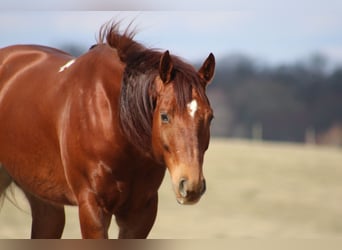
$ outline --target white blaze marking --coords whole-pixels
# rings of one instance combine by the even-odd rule
[[[63,71],[72,65],[75,61],[75,59],[71,59],[73,60],[68,61],[66,64],[61,67],[60,68],[59,72],[62,72]]]
[[[189,110],[189,113],[192,118],[194,118],[196,112],[198,108],[197,102],[195,99],[191,101],[187,106]]]

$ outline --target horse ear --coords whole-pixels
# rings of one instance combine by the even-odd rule
[[[168,50],[161,56],[161,58],[159,66],[159,73],[160,77],[163,82],[164,83],[168,83],[172,80],[173,74],[173,65],[171,57]]]
[[[214,74],[215,68],[215,58],[213,54],[211,52],[210,54],[203,64],[198,73],[199,73],[200,77],[205,81],[206,85],[212,80]]]

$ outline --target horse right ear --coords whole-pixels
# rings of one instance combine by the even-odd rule
[[[161,56],[161,58],[159,66],[159,74],[161,79],[165,84],[168,83],[172,80],[173,76],[173,69],[174,69],[171,57],[168,50]]]
[[[212,80],[214,74],[215,66],[215,58],[213,54],[211,52],[210,54],[203,64],[199,71],[199,73],[200,77],[204,80],[206,85]]]

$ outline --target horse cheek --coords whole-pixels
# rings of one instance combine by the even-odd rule
[[[157,119],[153,119],[152,138],[152,145],[153,153],[155,160],[162,163],[164,162],[163,155],[163,148],[161,138],[161,130],[159,122],[158,123]]]

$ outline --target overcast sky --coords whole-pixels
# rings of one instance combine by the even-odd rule
[[[24,2],[19,0],[1,0],[0,13],[0,47],[21,43],[40,44],[57,47],[69,44],[79,44],[85,49],[94,44],[96,35],[101,25],[112,18],[123,19],[125,24],[134,19],[139,32],[136,38],[147,46],[170,50],[170,52],[189,60],[204,59],[211,51],[219,58],[232,53],[244,53],[274,63],[291,62],[316,52],[323,53],[337,63],[342,64],[342,0],[336,0],[304,1],[292,0],[280,1],[262,0],[258,1],[236,0],[208,0],[203,3],[197,0],[170,1],[160,0],[150,0],[140,1],[136,0],[116,1],[102,0],[92,1],[88,0],[78,1],[62,0],[56,1],[42,0],[28,1]]]

